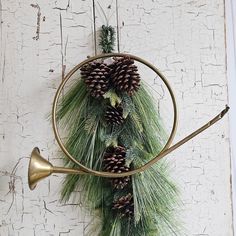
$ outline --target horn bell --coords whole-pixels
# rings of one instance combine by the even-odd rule
[[[40,155],[40,151],[39,148],[35,147],[32,152],[31,155],[31,156],[28,169],[28,183],[30,190],[36,189],[35,188],[38,182],[39,181],[51,175],[53,171],[53,167],[51,163],[45,159]]]

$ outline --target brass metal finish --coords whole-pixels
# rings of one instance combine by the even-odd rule
[[[229,108],[228,106],[219,114],[203,126],[178,142],[170,147],[175,135],[177,127],[177,107],[175,97],[170,85],[167,80],[158,69],[151,64],[144,60],[138,57],[129,54],[119,53],[111,53],[109,54],[104,54],[92,57],[86,60],[79,64],[70,71],[65,78],[61,83],[58,89],[54,98],[52,110],[52,116],[53,130],[57,141],[59,145],[62,150],[71,161],[78,165],[78,169],[73,169],[61,167],[54,167],[50,162],[46,160],[41,156],[38,148],[34,148],[31,155],[28,172],[28,181],[29,187],[32,191],[35,188],[38,181],[47,177],[54,173],[77,174],[88,174],[102,177],[111,178],[123,177],[133,175],[144,171],[149,168],[158,161],[179,147],[211,126],[218,121],[228,112]],[[60,137],[58,130],[56,119],[56,114],[59,97],[65,85],[72,75],[84,65],[92,61],[99,59],[103,59],[111,57],[126,57],[126,56],[145,65],[155,72],[159,76],[166,86],[170,94],[172,101],[174,113],[173,125],[170,136],[162,150],[157,156],[150,161],[144,165],[136,169],[123,173],[116,173],[104,172],[96,171],[87,167],[83,165],[70,154],[64,145]]]
[[[52,116],[53,130],[57,141],[59,145],[62,150],[70,160],[76,164],[84,171],[97,176],[114,178],[131,175],[142,171],[150,166],[158,160],[160,154],[164,152],[168,148],[169,148],[174,138],[176,132],[177,126],[177,118],[178,116],[177,111],[177,107],[175,97],[172,89],[164,75],[154,66],[148,62],[136,56],[128,54],[120,53],[109,53],[107,54],[103,54],[91,57],[74,67],[66,76],[59,86],[59,87],[54,98],[52,112]],[[128,57],[145,65],[155,72],[159,76],[166,86],[170,94],[172,101],[173,105],[174,115],[173,124],[170,136],[162,150],[154,159],[149,162],[144,166],[134,170],[122,174],[106,172],[96,171],[87,167],[83,165],[70,154],[64,145],[60,137],[58,130],[56,119],[56,114],[59,97],[65,85],[72,75],[84,65],[95,60],[108,58],[112,57]]]
[[[53,173],[58,173],[77,174],[84,174],[84,172],[79,170],[61,167],[55,167],[47,160],[40,155],[40,151],[39,148],[35,147],[32,151],[28,169],[28,183],[29,187],[31,190],[35,189],[36,186],[38,182],[39,181],[49,176]]]
[[[72,169],[60,167],[53,167],[51,163],[50,163],[46,160],[44,160],[42,156],[40,156],[39,150],[38,148],[34,148],[32,154],[31,153],[31,158],[29,166],[29,170],[28,174],[29,178],[29,186],[32,191],[35,187],[38,181],[52,174],[53,173],[76,174],[92,174],[94,173],[84,171],[81,169]],[[223,118],[224,115],[228,112],[229,108],[227,105],[224,110],[203,126],[189,135],[161,153],[155,158],[145,165],[138,169],[132,171],[115,175],[115,176],[110,173],[106,174],[104,177],[114,178],[118,175],[118,177],[122,177],[135,174],[138,172],[144,171],[161,159],[185,143],[205,130],[210,127],[218,121]],[[101,172],[97,172],[93,175],[100,176]]]
[[[34,148],[31,154],[31,156],[28,171],[28,181],[29,187],[32,191],[35,188],[38,181],[51,175],[53,168],[52,164],[46,160],[42,157],[41,157],[39,149],[37,147],[35,148]]]

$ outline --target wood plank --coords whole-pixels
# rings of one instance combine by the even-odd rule
[[[128,1],[118,0],[119,6],[120,44],[121,51],[135,54],[146,59],[156,65],[168,79],[174,89],[179,107],[179,125],[176,140],[182,138],[206,122],[212,117],[222,110],[227,102],[227,85],[225,55],[226,54],[224,28],[224,1],[156,1],[146,0]],[[183,211],[180,216],[183,220],[187,229],[187,235],[233,235],[232,226],[231,192],[230,181],[230,152],[228,118],[219,123],[178,150],[169,157],[174,166],[173,175],[182,188]],[[156,87],[155,80],[152,87]]]

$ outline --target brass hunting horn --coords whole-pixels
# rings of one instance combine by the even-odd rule
[[[67,168],[63,167],[56,167],[42,157],[38,148],[34,148],[31,154],[28,171],[28,181],[29,187],[32,191],[36,186],[37,182],[49,176],[53,173],[75,174],[79,175],[84,174],[88,174],[102,177],[111,178],[115,178],[133,175],[140,172],[144,171],[158,161],[179,147],[211,126],[218,121],[228,112],[229,108],[228,106],[216,116],[211,120],[200,128],[170,147],[176,132],[177,126],[177,107],[174,94],[167,80],[157,68],[148,62],[138,57],[129,54],[119,53],[110,53],[108,54],[102,54],[97,56],[91,57],[79,64],[71,70],[60,84],[53,101],[52,116],[53,132],[54,130],[55,137],[60,147],[67,157],[73,162],[78,165],[78,169]],[[76,71],[86,64],[99,59],[111,58],[112,57],[128,57],[143,64],[148,67],[153,71],[159,76],[166,86],[170,94],[173,106],[174,114],[173,124],[171,132],[169,138],[166,143],[161,152],[154,158],[150,161],[144,165],[136,169],[127,172],[121,173],[102,172],[91,169],[83,165],[70,154],[64,145],[60,137],[57,126],[56,117],[57,106],[60,95],[64,87],[67,82]]]

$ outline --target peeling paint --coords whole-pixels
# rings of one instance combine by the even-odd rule
[[[41,13],[40,6],[37,4],[31,4],[32,7],[37,9],[38,10],[37,15],[37,23],[36,32],[36,36],[33,37],[34,40],[39,40],[40,30]]]
[[[100,51],[96,48],[98,27],[107,23],[101,9],[108,15],[108,23],[118,28],[116,51],[131,53],[144,58],[158,67],[168,79],[174,89],[179,107],[179,127],[176,140],[182,138],[217,114],[227,104],[227,88],[224,39],[224,8],[223,1],[172,1],[144,0],[130,1],[119,0],[89,1],[77,0],[47,1],[41,0],[31,4],[26,1],[0,0],[1,27],[0,90],[0,205],[1,212],[0,221],[0,235],[19,236],[31,235],[40,236],[56,235],[83,236],[87,231],[93,217],[84,209],[85,203],[81,202],[80,194],[83,189],[80,185],[74,195],[75,202],[71,200],[67,203],[60,203],[60,187],[64,176],[56,175],[41,182],[33,193],[27,187],[27,167],[31,150],[37,144],[41,149],[43,156],[59,166],[64,164],[58,156],[58,146],[55,141],[50,123],[45,116],[51,109],[51,103],[57,87],[68,71],[88,56]],[[230,196],[230,171],[229,136],[227,119],[225,119],[172,154],[169,158],[173,166],[173,176],[182,188],[183,209],[178,217],[184,222],[188,236],[232,236],[232,220]],[[147,81],[157,92],[158,106],[162,109],[167,93],[156,77],[146,77]],[[32,32],[36,32],[33,39],[38,42],[32,41]],[[166,109],[168,115],[171,110]]]

